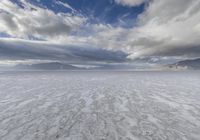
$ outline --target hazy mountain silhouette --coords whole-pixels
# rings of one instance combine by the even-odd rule
[[[73,66],[69,64],[67,64],[56,62],[52,62],[48,63],[41,63],[28,65],[24,64],[20,64],[15,66],[16,69],[21,69],[36,70],[76,70],[80,69],[80,68]]]
[[[168,66],[171,68],[175,68],[178,69],[182,68],[187,69],[191,69],[196,70],[200,69],[200,58],[197,59],[189,60],[180,61],[174,64]]]

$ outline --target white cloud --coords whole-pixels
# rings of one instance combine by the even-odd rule
[[[140,58],[157,56],[164,57],[168,56],[172,57],[177,56],[181,56],[185,59],[187,57],[196,57],[200,56],[200,23],[199,25],[200,17],[200,0],[175,0],[177,1],[171,0],[164,1],[162,0],[155,0],[150,2],[148,7],[146,9],[138,18],[138,22],[137,26],[131,29],[127,29],[119,27],[113,27],[108,25],[104,25],[100,24],[91,26],[91,30],[96,33],[90,36],[88,42],[111,49],[119,49],[125,51],[129,54],[129,58],[135,59]]]
[[[129,57],[134,59],[140,57],[146,57],[154,55],[162,56],[169,55],[169,56],[178,55],[193,57],[200,56],[199,48],[200,44],[200,30],[198,30],[200,18],[200,12],[199,8],[200,2],[199,0],[175,0],[177,1],[171,0],[166,1],[162,0],[153,0],[149,5],[149,6],[144,13],[142,13],[138,19],[138,26],[130,31],[129,31],[127,39],[128,45],[126,46],[131,46],[129,51],[133,53]]]
[[[115,0],[116,3],[126,6],[131,6],[129,7],[133,6],[137,6],[147,1],[148,0]]]
[[[48,40],[50,40],[53,38],[57,38],[60,36],[67,36],[67,35],[70,31],[77,30],[86,20],[85,18],[78,16],[73,16],[70,14],[61,13],[57,13],[57,14],[50,10],[42,8],[32,5],[24,0],[21,0],[23,8],[15,4],[8,0],[2,0],[0,3],[0,11],[1,9],[0,18],[0,32],[3,32],[15,37],[18,37],[27,38],[31,36]]]
[[[73,8],[67,3],[65,3],[59,0],[55,0],[55,2],[56,4],[64,6],[64,7],[72,10],[72,12],[76,12],[77,11]]]

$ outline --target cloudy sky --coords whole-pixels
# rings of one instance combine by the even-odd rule
[[[110,63],[125,63],[131,64],[135,63],[152,64],[163,64],[175,62],[180,60],[189,59],[200,57],[200,0],[0,0],[0,64],[7,64],[23,62],[33,62],[60,61],[68,63],[79,64]]]

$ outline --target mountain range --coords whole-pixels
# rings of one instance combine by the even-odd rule
[[[134,70],[138,68],[130,66],[120,64],[116,65],[106,64],[102,64],[97,66],[91,67],[81,67],[76,65],[68,64],[60,62],[49,62],[47,63],[27,64],[19,64],[9,68],[9,67],[0,66],[0,69],[3,70],[127,70]],[[159,67],[158,69],[161,70],[200,70],[200,58],[196,59],[190,60],[185,60],[181,61],[171,64]],[[153,67],[152,69],[154,69]]]
[[[200,70],[200,58],[196,59],[188,60],[180,61],[178,62],[167,66],[171,69],[181,69],[196,70]]]

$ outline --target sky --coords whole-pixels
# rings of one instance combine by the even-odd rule
[[[8,64],[44,62],[63,62],[73,64],[81,64],[85,65],[92,64],[114,64],[163,65],[186,59],[192,59],[200,57],[200,0],[0,0],[0,64]]]

